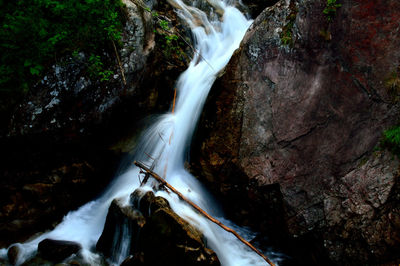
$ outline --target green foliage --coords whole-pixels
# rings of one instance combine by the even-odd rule
[[[287,24],[283,27],[280,37],[281,37],[281,41],[283,45],[288,45],[292,46],[293,44],[293,32],[292,34],[293,29],[297,14],[297,9],[293,9],[291,13],[286,17]]]
[[[104,48],[110,46],[110,41],[120,42],[123,23],[121,14],[123,6],[121,0],[18,0],[8,1],[0,0],[0,92],[2,97],[8,92],[24,92],[36,82],[46,72],[46,68],[55,62],[62,56],[75,53],[79,50],[93,54],[89,66],[93,70],[97,70],[97,74],[103,81],[110,77],[109,71],[103,69],[100,57]]]
[[[166,31],[169,31],[170,29],[168,21],[164,20],[159,20],[159,24],[162,29]]]
[[[389,150],[395,154],[400,157],[400,126],[396,126],[388,130],[384,131],[383,135],[383,139],[381,142],[381,146],[382,146],[389,149]]]
[[[110,70],[108,70],[104,69],[104,65],[102,61],[101,62],[101,57],[97,55],[91,54],[89,58],[89,64],[88,69],[89,75],[93,78],[99,78],[101,82],[102,81],[108,81],[114,73]]]
[[[324,8],[323,12],[327,17],[328,21],[332,21],[334,17],[336,14],[337,8],[339,8],[343,5],[337,3],[337,0],[327,0],[327,3],[325,9]]]

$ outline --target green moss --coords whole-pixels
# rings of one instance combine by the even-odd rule
[[[328,21],[332,21],[336,14],[338,8],[339,8],[343,5],[337,3],[337,0],[327,0],[326,6],[323,12],[326,16]]]
[[[283,45],[293,46],[294,42],[293,37],[293,29],[298,11],[298,9],[292,4],[293,2],[290,4],[290,8],[291,12],[286,18],[287,23],[286,24],[283,28],[281,33],[280,35],[281,41]]]
[[[383,132],[383,138],[381,142],[381,147],[386,148],[399,157],[400,157],[400,125],[391,128]]]

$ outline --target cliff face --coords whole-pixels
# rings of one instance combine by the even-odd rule
[[[399,105],[394,99],[398,96],[386,82],[391,75],[398,75],[400,60],[398,26],[400,22],[400,3],[396,1],[381,2],[373,1],[344,0],[330,12],[325,11],[327,1],[287,0],[266,9],[259,15],[247,33],[239,51],[234,55],[222,77],[213,88],[204,112],[193,151],[194,169],[198,169],[217,194],[230,203],[231,214],[241,221],[274,236],[275,228],[286,231],[289,236],[302,240],[311,239],[316,250],[333,261],[346,263],[381,262],[398,258],[400,224],[399,187],[399,160],[384,150],[375,151],[384,130],[398,123]]]
[[[178,18],[166,1],[146,1],[146,6],[159,12],[157,18],[133,1],[124,1],[126,20],[122,38],[122,44],[118,49],[119,59],[111,45],[104,48],[104,57],[109,59],[104,69],[113,69],[114,75],[104,80],[90,76],[87,66],[93,63],[85,52],[59,59],[14,110],[6,134],[0,137],[1,152],[3,160],[0,170],[2,177],[0,183],[1,198],[0,233],[3,237],[0,242],[2,247],[14,242],[23,240],[35,232],[47,229],[69,211],[92,199],[101,192],[114,175],[126,150],[127,138],[137,134],[139,121],[150,114],[158,113],[168,109],[174,93],[173,86],[177,77],[185,68],[190,51],[180,47],[174,47],[184,54],[179,57],[164,47],[166,32],[159,25],[159,20],[164,20],[169,26],[169,32],[175,33],[179,31],[182,36],[186,36],[185,28],[178,26]],[[126,82],[124,84],[120,66],[123,70]]]

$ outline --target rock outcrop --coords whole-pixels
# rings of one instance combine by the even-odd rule
[[[306,241],[314,254],[305,258],[309,264],[314,259],[349,264],[385,262],[398,259],[400,223],[399,200],[399,159],[383,150],[374,152],[384,131],[396,123],[400,114],[397,91],[390,90],[387,80],[398,73],[400,61],[400,36],[398,32],[400,3],[396,1],[379,2],[375,1],[344,0],[330,12],[325,11],[327,1],[286,0],[264,10],[247,32],[239,50],[228,64],[225,74],[213,87],[204,112],[192,154],[194,168],[229,205],[231,214],[238,220],[277,238],[276,231],[284,232],[298,244],[296,249],[300,251]]]
[[[35,232],[47,229],[69,211],[97,196],[114,175],[123,155],[130,150],[125,147],[139,130],[140,122],[146,116],[166,111],[173,99],[175,79],[184,70],[191,52],[189,47],[185,46],[174,47],[175,51],[179,51],[179,56],[165,48],[165,34],[173,34],[179,31],[181,36],[187,36],[186,29],[178,24],[178,18],[172,8],[164,1],[149,0],[142,3],[126,0],[126,24],[123,31],[122,44],[119,50],[120,65],[111,43],[104,48],[105,68],[113,71],[114,75],[103,80],[92,76],[87,72],[91,56],[84,52],[69,57],[59,58],[46,74],[19,104],[13,114],[9,127],[2,127],[0,138],[1,154],[4,159],[0,168],[0,189],[2,196],[0,200],[0,233],[3,237],[0,241],[0,247],[4,247],[13,242],[22,241]],[[159,18],[169,24],[168,33],[159,26]],[[145,6],[158,12],[157,18],[146,10]],[[126,85],[123,81],[120,64],[124,73]]]
[[[220,265],[218,259],[213,251],[205,247],[202,233],[180,217],[170,208],[168,201],[161,197],[155,197],[153,192],[144,192],[138,189],[131,196],[131,204],[125,205],[121,200],[115,199],[110,206],[103,232],[97,244],[97,249],[114,262],[123,263],[120,265],[214,265]]]

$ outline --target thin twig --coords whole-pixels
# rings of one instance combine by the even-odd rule
[[[150,155],[146,152],[144,152],[145,154],[146,155],[151,159],[154,161],[157,160],[155,159]]]
[[[112,41],[113,46],[117,59],[118,63],[121,73],[124,85],[126,86],[127,85],[125,77],[124,72],[121,61],[120,60],[116,47],[116,46],[113,40]]]
[[[175,105],[176,97],[177,89],[175,87],[174,93],[173,104],[172,111],[172,115],[174,113]]]
[[[231,233],[237,237],[240,241],[250,248],[259,255],[269,264],[272,266],[276,265],[262,253],[251,244],[240,236],[237,232],[221,223],[221,222],[217,220],[211,216],[199,207],[199,206],[187,199],[177,190],[168,183],[166,181],[144,165],[142,163],[135,161],[134,164],[140,168],[144,170],[153,177],[159,182],[166,187],[176,194],[178,195],[178,197],[190,205],[195,209],[201,214],[208,219],[222,228],[226,231]]]
[[[158,134],[161,140],[165,143],[164,139],[162,137],[160,132],[158,132]]]

